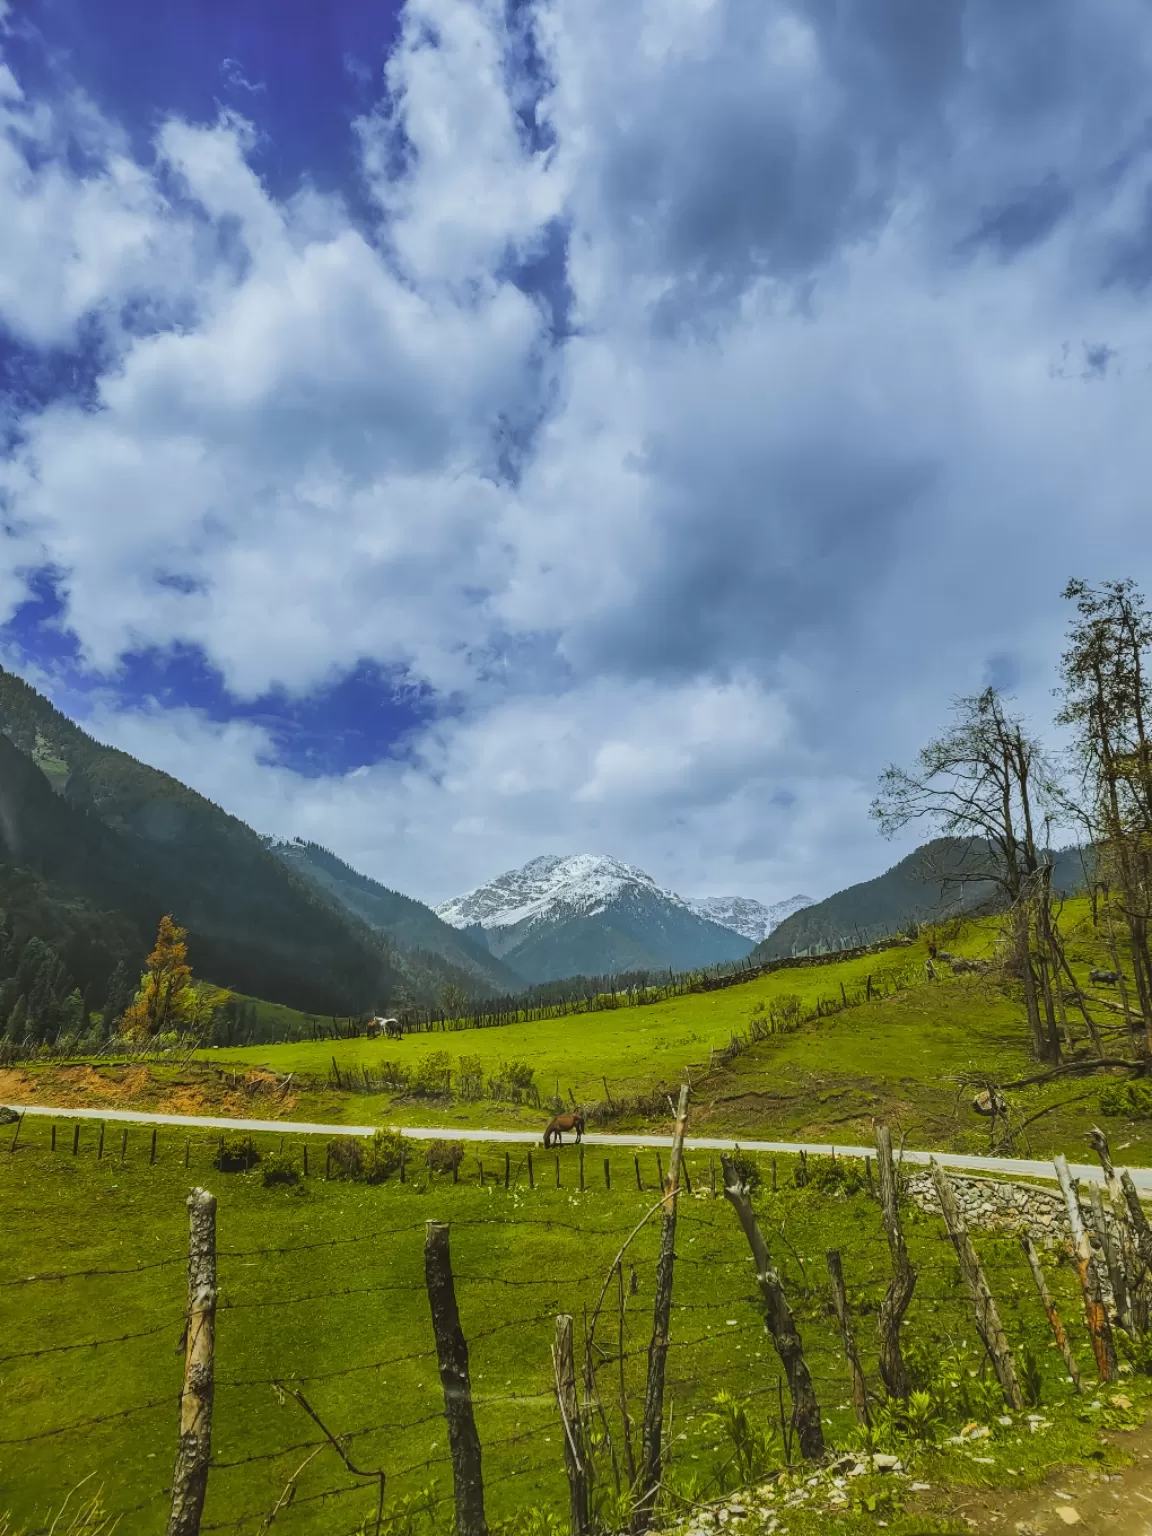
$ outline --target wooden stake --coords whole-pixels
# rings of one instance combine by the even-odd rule
[[[531,1148],[527,1154],[527,1169],[530,1189],[535,1189],[533,1160]]]
[[[748,1193],[730,1159],[722,1153],[721,1158],[724,1181],[724,1195],[736,1212],[751,1250],[764,1309],[765,1327],[772,1339],[787,1378],[792,1401],[792,1419],[803,1456],[815,1459],[824,1455],[824,1441],[819,1406],[805,1358],[801,1339],[778,1273],[757,1222]]]
[[[154,1165],[156,1160],[157,1142],[158,1131],[154,1126],[151,1133],[150,1152],[150,1157],[149,1159],[150,1165]]]
[[[1022,1411],[1025,1405],[1011,1353],[996,1304],[963,1217],[958,1208],[950,1180],[933,1157],[930,1162],[932,1176],[946,1225],[958,1258],[962,1274],[973,1305],[976,1328],[991,1360],[1008,1407],[1014,1411]]]
[[[505,1161],[504,1182],[505,1189],[510,1188],[510,1153],[506,1150],[504,1156]]]
[[[1051,1297],[1036,1248],[1028,1234],[1024,1232],[1020,1239],[1025,1254],[1044,1309],[1069,1376],[1078,1392],[1083,1390],[1079,1369],[1055,1304]]]
[[[56,1152],[57,1127],[54,1122],[51,1127],[51,1151]]]
[[[425,1245],[425,1275],[444,1399],[454,1486],[455,1527],[460,1536],[487,1536],[480,1445],[474,1419],[467,1347],[460,1323],[451,1264],[448,1225],[429,1220]]]
[[[72,1155],[77,1155],[79,1146],[81,1124],[78,1119],[74,1127],[72,1147]]]
[[[556,1317],[556,1333],[552,1351],[552,1359],[555,1389],[561,1419],[564,1457],[569,1487],[570,1527],[572,1536],[585,1536],[589,1529],[588,1475],[576,1387],[573,1341],[573,1319],[569,1314]]]
[[[98,1142],[98,1150],[97,1154],[98,1160],[102,1160],[103,1156],[105,1135],[105,1123],[101,1122],[99,1131]]]
[[[850,1367],[852,1381],[854,1410],[858,1423],[863,1426],[869,1426],[870,1422],[866,1384],[855,1341],[847,1300],[842,1268],[841,1255],[837,1249],[827,1251],[826,1260],[832,1286],[833,1300],[840,1328],[844,1351]]]
[[[911,1384],[901,1349],[899,1334],[902,1322],[913,1295],[917,1274],[909,1260],[899,1215],[897,1177],[893,1161],[890,1129],[879,1123],[876,1127],[877,1162],[882,1212],[894,1274],[881,1304],[879,1316],[881,1373],[890,1396],[906,1400],[911,1393]]]
[[[638,1190],[642,1190],[643,1186],[639,1158],[638,1154],[634,1154],[634,1160],[636,1181]]]
[[[1104,1209],[1101,1187],[1097,1181],[1089,1181],[1089,1196],[1094,1228],[1103,1254],[1113,1295],[1118,1322],[1130,1336],[1134,1336],[1136,1331],[1132,1316],[1126,1277],[1117,1244],[1108,1225]]]
[[[632,1530],[638,1534],[649,1530],[663,1470],[662,1437],[664,1385],[669,1336],[679,1175],[687,1115],[689,1089],[686,1083],[681,1086],[675,1122],[668,1183],[664,1191],[659,1253],[656,1272],[652,1336],[650,1340],[642,1433],[641,1460],[637,1481],[637,1494],[633,1509]]]
[[[557,1188],[561,1187],[561,1168],[559,1155],[555,1153],[555,1183]]]
[[[611,1187],[611,1179],[609,1158],[605,1157],[603,1164],[605,1188],[610,1191]]]
[[[198,1536],[211,1460],[211,1438],[214,1395],[214,1333],[217,1298],[216,1267],[216,1200],[205,1189],[194,1189],[187,1201],[190,1216],[188,1306],[185,1340],[184,1382],[180,1400],[179,1443],[172,1483],[171,1503],[165,1536]]]
[[[1084,1225],[1077,1190],[1071,1177],[1065,1156],[1058,1154],[1053,1161],[1065,1202],[1072,1238],[1072,1256],[1083,1295],[1085,1315],[1099,1378],[1110,1383],[1116,1379],[1118,1372],[1114,1343],[1103,1299],[1096,1263]]]

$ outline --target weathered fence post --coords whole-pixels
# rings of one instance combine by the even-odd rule
[[[106,1128],[105,1123],[102,1121],[100,1125],[98,1140],[98,1147],[97,1156],[98,1160],[102,1160],[104,1151],[105,1132]]]
[[[1108,1225],[1103,1203],[1101,1187],[1096,1181],[1089,1181],[1089,1197],[1094,1227],[1104,1258],[1114,1299],[1117,1321],[1131,1337],[1136,1332],[1131,1310],[1126,1273],[1118,1246]]]
[[[559,1155],[555,1153],[555,1183],[557,1188],[561,1187],[561,1167]]]
[[[128,1131],[126,1127],[122,1132],[120,1155],[120,1164],[125,1163],[128,1138]]]
[[[588,1481],[576,1388],[573,1340],[573,1318],[567,1314],[556,1317],[556,1335],[552,1350],[552,1360],[556,1394],[563,1427],[564,1457],[569,1487],[570,1505],[570,1524],[572,1536],[584,1536],[589,1528]]]
[[[656,1271],[652,1337],[649,1346],[641,1446],[641,1458],[632,1521],[634,1533],[646,1533],[651,1523],[662,1470],[662,1441],[664,1385],[671,1307],[679,1172],[686,1121],[689,1089],[685,1082],[681,1087],[676,1116],[668,1182],[664,1192],[659,1252]]]
[[[824,1444],[819,1407],[794,1318],[778,1274],[756,1219],[748,1192],[732,1162],[725,1154],[721,1154],[725,1196],[736,1212],[752,1253],[758,1285],[765,1308],[764,1320],[787,1377],[792,1401],[792,1422],[796,1428],[802,1455],[815,1459],[823,1454]]]
[[[457,1536],[487,1536],[481,1464],[481,1449],[473,1414],[467,1346],[460,1323],[451,1265],[448,1225],[429,1220],[425,1245],[425,1275],[443,1392],[454,1487]]]
[[[75,1123],[72,1144],[72,1155],[74,1156],[78,1154],[81,1127],[81,1123],[78,1119]]]
[[[1104,1172],[1111,1204],[1116,1220],[1122,1263],[1125,1273],[1130,1322],[1138,1333],[1146,1332],[1149,1322],[1148,1293],[1145,1281],[1148,1267],[1141,1255],[1137,1225],[1129,1209],[1125,1190],[1112,1162],[1107,1137],[1099,1127],[1093,1127],[1086,1138],[1097,1154]],[[1141,1209],[1140,1218],[1147,1224]]]
[[[837,1249],[827,1251],[826,1260],[832,1286],[833,1300],[840,1328],[845,1354],[851,1370],[854,1408],[858,1424],[868,1426],[870,1422],[866,1384],[853,1333],[843,1276],[841,1256]]]
[[[217,1297],[216,1272],[216,1200],[208,1191],[197,1188],[187,1198],[190,1221],[189,1247],[188,1310],[184,1343],[185,1353],[184,1381],[180,1400],[179,1443],[172,1484],[171,1505],[165,1536],[198,1536],[205,1497],[211,1456],[211,1439],[214,1392],[214,1334]]]
[[[890,1129],[879,1123],[876,1127],[877,1166],[882,1212],[893,1269],[893,1277],[881,1303],[879,1315],[880,1347],[880,1369],[886,1388],[892,1397],[906,1399],[911,1391],[911,1384],[901,1350],[899,1334],[903,1318],[912,1299],[917,1275],[909,1259],[900,1221],[897,1176],[893,1161]]]
[[[603,1163],[605,1186],[606,1190],[611,1190],[611,1177],[609,1160],[606,1156]]]
[[[149,1164],[153,1166],[156,1160],[157,1144],[158,1131],[154,1126],[151,1135]]]
[[[1022,1411],[1025,1405],[1011,1353],[997,1307],[963,1217],[958,1208],[950,1180],[933,1157],[930,1161],[932,1177],[943,1215],[973,1306],[977,1331],[991,1360],[1007,1404],[1013,1411]]]
[[[534,1189],[535,1185],[534,1180],[534,1172],[532,1152],[530,1148],[527,1153],[527,1170],[530,1189]]]
[[[643,1185],[640,1167],[639,1154],[634,1155],[635,1176],[638,1190],[643,1190]]]
[[[1020,1240],[1044,1309],[1069,1376],[1078,1392],[1082,1391],[1081,1379],[1077,1363],[1073,1354],[1061,1319],[1049,1291],[1037,1251],[1029,1234],[1023,1233]]]
[[[1054,1158],[1054,1164],[1065,1202],[1071,1233],[1072,1255],[1083,1295],[1086,1320],[1099,1377],[1102,1381],[1113,1382],[1117,1375],[1117,1362],[1111,1330],[1103,1300],[1099,1275],[1088,1235],[1084,1226],[1077,1189],[1071,1178],[1066,1159],[1061,1153]]]
[[[504,1186],[506,1190],[510,1187],[510,1153],[505,1149],[504,1159],[505,1161],[504,1182]]]

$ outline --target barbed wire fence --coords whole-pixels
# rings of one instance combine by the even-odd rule
[[[909,1225],[921,1270],[912,1306],[930,1310],[932,1333],[972,1352],[973,1365],[992,1368],[1010,1411],[1025,1406],[1004,1384],[1005,1350],[1033,1329],[1041,1307],[1029,1268],[1007,1239],[985,1244],[983,1266],[955,1209],[941,1221],[905,1208],[881,1209],[841,1255],[803,1254],[784,1224],[766,1230],[748,1195],[750,1163],[738,1156],[695,1161],[695,1181],[682,1149],[686,1095],[682,1097],[668,1173],[656,1156],[656,1179],[634,1159],[639,1216],[616,1224],[532,1213],[524,1196],[561,1178],[534,1181],[529,1156],[471,1176],[474,1188],[518,1195],[516,1209],[441,1222],[418,1219],[314,1238],[235,1248],[217,1242],[215,1200],[198,1187],[188,1198],[189,1242],[143,1260],[104,1267],[59,1268],[0,1279],[0,1299],[47,1291],[60,1300],[50,1323],[95,1312],[91,1287],[115,1295],[123,1328],[82,1330],[41,1343],[17,1335],[0,1356],[4,1375],[37,1361],[107,1360],[106,1379],[154,1380],[139,1362],[162,1352],[182,1374],[169,1391],[0,1436],[0,1457],[8,1464],[34,1448],[131,1431],[150,1459],[171,1456],[173,1470],[117,1515],[158,1520],[166,1506],[169,1536],[215,1531],[317,1530],[380,1531],[418,1512],[471,1536],[487,1531],[486,1496],[516,1477],[554,1511],[566,1506],[572,1531],[647,1527],[657,1509],[706,1501],[729,1486],[733,1461],[700,1422],[721,1388],[764,1410],[786,1467],[821,1454],[827,1426],[868,1423],[886,1389],[858,1360],[875,1352],[860,1326],[878,1320],[900,1346],[901,1316],[884,1306],[892,1288],[893,1226]],[[1113,1209],[1113,1226],[1130,1250],[1109,1256],[1109,1231],[1097,1229],[1087,1259],[1048,1277],[1059,1291],[1066,1336],[1077,1329],[1068,1304],[1081,1295],[1098,1375],[1115,1378],[1115,1354],[1100,1346],[1117,1299],[1109,1262],[1131,1266],[1122,1278],[1134,1295],[1147,1284],[1152,1237],[1134,1212]],[[319,1315],[326,1335],[368,1303],[407,1308],[403,1330],[414,1346],[342,1360],[343,1336],[302,1369],[288,1348]],[[609,1244],[610,1263],[586,1261],[578,1273],[511,1274],[492,1255],[514,1227],[517,1239],[557,1235]],[[348,1283],[317,1285],[294,1279],[318,1253],[348,1270]],[[561,1188],[575,1194],[613,1187],[610,1170],[586,1180],[582,1149]],[[524,1379],[481,1386],[494,1368],[508,1369],[504,1341],[512,1334]],[[348,1258],[359,1250],[379,1256],[378,1270],[358,1276]],[[126,1147],[99,1139],[87,1150],[123,1161]],[[806,1159],[792,1165],[797,1186],[820,1175]],[[877,1157],[898,1184],[899,1170],[880,1136]],[[846,1173],[872,1188],[871,1167]],[[182,1164],[175,1137],[163,1152]]]

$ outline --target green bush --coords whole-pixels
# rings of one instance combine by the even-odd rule
[[[330,1141],[328,1145],[328,1170],[331,1176],[339,1179],[360,1180],[364,1178],[364,1144],[356,1138],[348,1136],[341,1136]]]
[[[1152,1118],[1152,1083],[1131,1080],[1109,1083],[1099,1092],[1099,1107],[1101,1114],[1107,1116],[1133,1118]]]
[[[221,1138],[213,1165],[222,1172],[245,1171],[261,1162],[261,1155],[251,1135],[233,1131]]]
[[[449,1089],[451,1070],[451,1059],[446,1051],[436,1051],[430,1053],[419,1061],[411,1078],[411,1089],[414,1093],[428,1095],[444,1093]]]
[[[400,1131],[389,1128],[382,1128],[377,1130],[368,1147],[365,1159],[365,1175],[369,1182],[380,1182],[386,1179],[400,1167],[405,1155],[405,1139]]]
[[[857,1166],[842,1158],[829,1157],[825,1159],[813,1159],[808,1162],[807,1184],[824,1194],[835,1194],[842,1191],[846,1194],[858,1193],[864,1186],[864,1180]],[[799,1164],[796,1171],[799,1175]]]
[[[738,1146],[726,1156],[728,1162],[751,1195],[760,1187],[762,1181],[759,1166],[752,1156],[742,1152]]]
[[[265,1186],[284,1185],[294,1185],[300,1182],[301,1173],[294,1159],[289,1154],[273,1153],[262,1159],[262,1181]]]
[[[465,1151],[463,1143],[437,1140],[430,1143],[425,1150],[425,1162],[430,1173],[451,1173],[455,1174],[463,1160]]]

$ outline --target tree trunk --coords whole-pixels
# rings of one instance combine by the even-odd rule
[[[632,1530],[638,1534],[649,1530],[662,1470],[662,1434],[664,1383],[669,1337],[680,1164],[687,1115],[688,1087],[687,1082],[681,1086],[675,1124],[669,1172],[664,1195],[659,1253],[656,1270],[653,1330],[649,1348],[637,1498],[633,1509]]]
[[[814,1460],[824,1454],[824,1441],[819,1407],[797,1327],[777,1271],[757,1222],[748,1193],[729,1158],[721,1154],[724,1183],[724,1194],[736,1212],[752,1253],[758,1284],[765,1309],[765,1327],[771,1336],[787,1378],[792,1399],[792,1417],[803,1456]]]
[[[847,1299],[839,1250],[832,1249],[827,1252],[826,1259],[832,1286],[834,1304],[840,1328],[845,1355],[849,1363],[852,1379],[854,1411],[858,1422],[861,1426],[868,1426],[870,1422],[866,1384],[855,1341]]]
[[[1030,1236],[1026,1232],[1020,1239],[1043,1306],[1069,1376],[1078,1392],[1083,1391],[1079,1369],[1055,1304],[1051,1297],[1037,1251]]]
[[[1108,1225],[1104,1208],[1101,1188],[1098,1182],[1090,1181],[1089,1195],[1094,1227],[1099,1244],[1103,1253],[1114,1300],[1117,1321],[1131,1337],[1135,1335],[1126,1275],[1123,1265],[1119,1245]]]
[[[214,1395],[214,1331],[217,1302],[216,1265],[216,1200],[205,1189],[194,1189],[187,1199],[190,1221],[188,1295],[183,1388],[180,1401],[179,1447],[173,1475],[171,1501],[166,1536],[198,1536],[206,1492],[211,1455],[211,1438]]]
[[[467,1345],[460,1324],[451,1265],[448,1225],[428,1221],[425,1248],[425,1274],[444,1400],[454,1487],[457,1536],[487,1536],[481,1462],[481,1449],[473,1413]]]
[[[1102,1381],[1113,1382],[1117,1375],[1117,1362],[1111,1330],[1103,1300],[1097,1267],[1083,1222],[1077,1190],[1071,1178],[1065,1157],[1059,1153],[1053,1161],[1065,1202],[1071,1233],[1072,1256],[1083,1295],[1086,1321],[1092,1343],[1098,1374]]]
[[[900,1344],[899,1330],[915,1289],[916,1273],[909,1260],[899,1217],[897,1177],[893,1161],[890,1130],[886,1125],[876,1125],[877,1165],[882,1212],[893,1268],[893,1277],[881,1304],[879,1316],[880,1346],[880,1368],[889,1396],[906,1400],[912,1390]]]
[[[973,1306],[977,1330],[991,1360],[1007,1404],[1013,1411],[1021,1411],[1025,1405],[1015,1370],[1014,1362],[996,1305],[964,1220],[957,1206],[950,1181],[933,1157],[931,1161],[931,1172],[944,1217]]]

